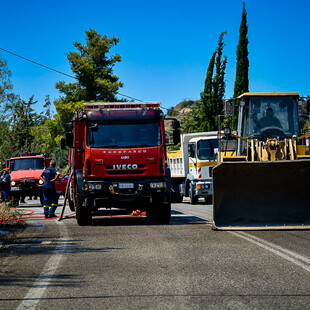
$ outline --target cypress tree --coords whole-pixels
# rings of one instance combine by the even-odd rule
[[[240,27],[239,32],[239,40],[236,53],[237,57],[236,72],[236,76],[234,88],[234,97],[238,96],[245,92],[249,92],[249,82],[248,73],[249,69],[248,50],[248,40],[247,35],[248,31],[247,20],[247,13],[245,7],[245,3],[243,2],[242,18]]]

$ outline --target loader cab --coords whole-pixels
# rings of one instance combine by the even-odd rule
[[[297,107],[297,100],[299,97],[298,93],[246,93],[238,97],[239,101],[239,107],[238,130],[239,135],[246,138],[252,137],[261,141],[265,141],[269,138],[275,138],[281,140],[292,137],[294,135],[299,136],[299,129]],[[244,149],[244,145],[238,147],[239,153]],[[240,141],[240,144],[245,144],[245,141]]]

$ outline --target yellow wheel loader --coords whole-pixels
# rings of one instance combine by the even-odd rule
[[[225,130],[227,136],[220,140],[219,165],[213,169],[213,184],[214,188],[213,203],[213,229],[226,230],[293,229],[310,229],[310,153],[301,142],[307,135],[300,136],[298,116],[298,103],[302,101],[298,93],[245,93],[235,99],[227,102],[233,106],[236,100],[239,106],[238,127],[236,135],[229,130]]]

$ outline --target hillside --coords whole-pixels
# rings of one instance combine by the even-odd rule
[[[185,100],[187,101],[183,101],[179,102],[175,107],[173,107],[167,111],[167,116],[176,118],[177,119],[181,122],[182,122],[182,119],[190,112],[190,108],[193,106],[197,105],[197,100]]]
[[[171,117],[175,118],[180,121],[180,122],[182,126],[182,121],[185,116],[190,112],[190,108],[196,105],[197,105],[197,100],[185,100],[187,101],[182,101],[177,104],[176,106],[169,109],[167,113],[167,117]],[[165,122],[165,130],[167,134],[167,136],[172,142],[172,129],[171,122]]]

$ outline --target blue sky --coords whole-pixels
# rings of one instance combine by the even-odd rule
[[[85,44],[85,31],[93,28],[101,34],[120,38],[119,44],[110,51],[122,55],[122,61],[116,64],[114,71],[125,85],[119,92],[142,100],[160,100],[163,106],[168,108],[185,99],[199,99],[203,89],[207,66],[216,47],[220,33],[226,30],[224,53],[228,58],[226,73],[226,97],[232,97],[235,78],[236,55],[243,0],[177,0],[154,0],[83,1],[77,0],[73,1],[1,0],[1,36],[0,47],[68,74],[72,74],[65,53],[76,50],[72,42],[79,41]],[[250,71],[249,69],[250,91],[296,91],[303,95],[310,95],[309,82],[310,62],[309,58],[310,42],[309,36],[310,24],[309,19],[310,1],[304,0],[287,1],[273,0],[246,0],[245,5],[247,10]],[[0,50],[0,57],[5,59],[12,74],[13,90],[25,100],[33,95],[38,102],[37,109],[41,110],[46,95],[50,95],[52,100],[60,96],[55,87],[57,81],[75,82],[74,80],[30,63]]]

